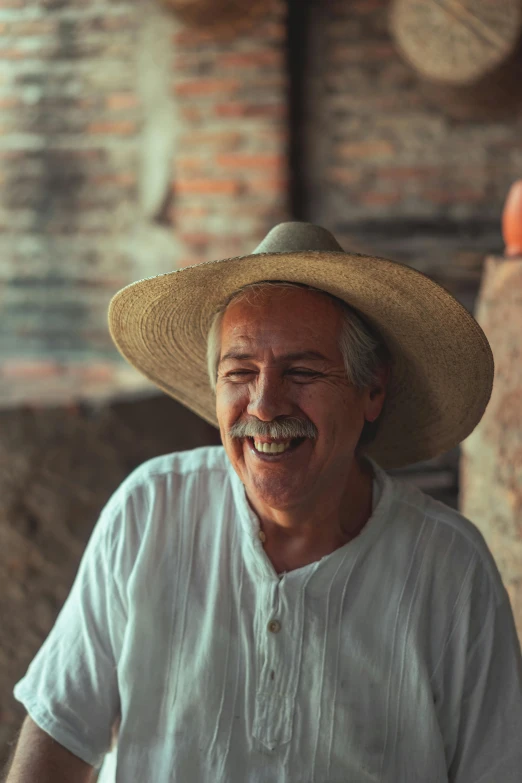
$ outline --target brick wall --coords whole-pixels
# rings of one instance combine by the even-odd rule
[[[389,0],[309,0],[306,26],[307,44],[302,70],[302,116],[301,155],[304,160],[302,214],[337,231],[346,246],[358,250],[383,254],[412,264],[447,285],[467,306],[472,307],[485,253],[501,250],[500,216],[506,193],[513,179],[522,176],[522,117],[515,107],[502,119],[477,119],[476,90],[441,91],[422,81],[397,53],[388,28]],[[502,101],[500,80],[497,85],[497,104]],[[458,102],[460,119],[456,118],[454,109]],[[495,80],[487,88],[495,94]],[[518,94],[522,95],[519,75]]]
[[[112,293],[129,282],[191,263],[248,252],[274,223],[292,214],[331,227],[347,248],[388,255],[416,266],[447,286],[472,309],[485,253],[501,250],[499,216],[509,184],[522,171],[521,117],[516,112],[504,119],[464,119],[466,94],[458,93],[461,120],[445,111],[439,93],[422,81],[398,55],[388,32],[388,0],[274,1],[260,23],[228,38],[182,26],[154,0],[23,0],[0,0],[0,279],[4,317],[0,323],[0,404],[65,402],[79,396],[92,399],[151,387],[115,353],[106,328],[106,309]],[[290,10],[292,102],[289,112],[285,17],[287,4]],[[293,189],[288,184],[289,125]]]
[[[154,0],[139,3],[117,0],[0,0],[0,275],[4,312],[0,327],[0,405],[65,402],[78,397],[90,399],[150,388],[146,381],[120,359],[107,334],[106,311],[111,295],[129,282],[199,261],[239,254],[253,248],[271,225],[286,216],[285,150],[286,146],[286,85],[284,61],[285,29],[283,3],[275,0],[265,18],[252,29],[228,39],[184,28]],[[162,197],[160,206],[151,210],[149,201]]]
[[[173,185],[174,206],[172,218],[180,243],[183,263],[198,263],[213,257],[231,257],[253,249],[257,240],[286,215],[287,171],[287,83],[285,63],[285,28],[279,12],[277,18],[269,19],[256,33],[255,40],[247,37],[231,43],[213,40],[211,34],[180,29],[175,33],[174,88],[178,110],[178,129],[176,175]]]
[[[110,372],[104,310],[110,291],[128,278],[128,262],[117,241],[135,214],[137,138],[140,128],[133,69],[126,66],[136,35],[131,2],[30,2],[6,0],[0,3],[0,239],[4,316],[1,328],[0,401],[8,404],[55,393],[58,398],[73,389],[104,382]]]

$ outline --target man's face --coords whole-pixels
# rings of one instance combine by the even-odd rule
[[[315,503],[345,483],[354,459],[354,452],[366,418],[374,421],[381,409],[385,394],[371,395],[369,390],[362,392],[353,388],[348,381],[338,342],[343,317],[333,302],[319,293],[302,289],[272,289],[266,291],[252,304],[244,300],[229,305],[223,317],[216,394],[216,409],[223,445],[251,500],[273,509],[289,510]],[[290,447],[278,454],[259,453],[255,442],[276,443],[281,448],[289,442],[281,437],[231,437],[229,430],[234,425],[249,424],[254,435],[268,422],[283,422],[287,417],[308,425],[309,437],[290,441]]]

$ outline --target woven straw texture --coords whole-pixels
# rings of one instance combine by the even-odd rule
[[[384,469],[396,468],[435,457],[459,444],[480,421],[491,395],[494,367],[490,345],[477,322],[450,293],[421,273],[393,261],[331,249],[296,251],[289,240],[285,241],[286,252],[256,252],[248,256],[204,263],[133,283],[116,294],[109,307],[109,329],[119,352],[153,383],[216,427],[215,400],[207,374],[206,353],[207,335],[213,316],[220,304],[242,285],[265,280],[283,280],[303,283],[326,291],[349,303],[382,335],[393,358],[392,375],[377,437],[366,450]],[[264,250],[279,243],[270,240],[275,228],[258,250]],[[283,224],[289,237],[298,224]],[[330,234],[330,247],[339,247]]]
[[[522,31],[522,5],[520,0],[394,0],[390,8],[390,28],[400,51],[416,70],[426,78],[453,85],[468,85],[476,82],[502,65],[516,48]]]

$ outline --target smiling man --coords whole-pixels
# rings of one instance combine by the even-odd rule
[[[349,376],[367,367],[346,368],[339,340],[344,320],[352,344],[364,327],[355,314],[328,295],[316,291],[267,283],[244,290],[233,298],[221,317],[217,316],[211,330],[209,344],[210,378],[216,378],[216,411],[225,450],[261,523],[266,542],[265,551],[278,572],[291,570],[316,561],[349,541],[358,533],[371,515],[372,472],[368,465],[354,458],[365,422],[374,422],[382,410],[388,366],[384,364],[374,369],[373,384],[363,383],[360,389]],[[375,364],[375,352],[367,355],[366,362]],[[251,290],[257,299],[248,296]]]
[[[413,269],[384,259],[345,253],[329,231],[305,223],[277,225],[250,256],[203,264],[134,283],[113,297],[109,318],[111,333],[121,353],[155,384],[220,429],[223,446],[172,454],[146,462],[120,486],[101,514],[83,558],[76,581],[52,631],[14,692],[28,711],[8,779],[9,783],[87,783],[105,760],[99,782],[209,783],[519,783],[522,761],[522,656],[507,592],[489,548],[473,523],[385,471],[431,458],[457,445],[474,429],[488,404],[493,378],[493,361],[487,339],[471,315],[446,291]]]

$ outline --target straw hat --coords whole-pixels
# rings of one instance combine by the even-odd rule
[[[453,296],[422,273],[387,259],[345,252],[327,230],[307,223],[291,222],[276,226],[250,255],[200,264],[135,282],[116,293],[109,306],[109,326],[112,338],[122,355],[154,384],[216,427],[215,400],[207,374],[206,352],[208,331],[216,309],[243,285],[268,280],[297,282],[321,289],[347,302],[382,336],[394,361],[386,401],[376,438],[365,452],[384,468],[396,468],[434,457],[460,443],[478,425],[491,395],[494,367],[490,346],[479,324]]]

